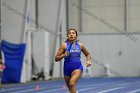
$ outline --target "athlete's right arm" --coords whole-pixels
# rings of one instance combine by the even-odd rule
[[[66,43],[63,43],[56,54],[55,59],[56,62],[62,60],[63,58],[69,55],[69,53],[67,52],[64,53],[65,49],[66,49]],[[64,53],[64,54],[63,53]]]

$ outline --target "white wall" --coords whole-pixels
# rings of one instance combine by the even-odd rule
[[[140,5],[140,0],[128,0],[128,20],[129,18],[128,24],[128,28],[129,32],[139,32],[140,30],[140,28],[138,24],[140,24],[140,11],[139,13]]]
[[[88,50],[91,54],[92,58],[94,58],[94,62],[92,59],[92,68],[93,76],[96,77],[103,76],[104,74],[104,65],[106,64],[110,65],[111,72],[111,76],[116,76],[120,77],[125,76],[139,76],[140,74],[140,69],[139,65],[140,65],[139,61],[140,61],[139,57],[140,53],[139,46],[140,48],[140,35],[135,35],[133,36],[137,38],[136,42],[132,40],[128,37],[125,35],[87,35],[79,35],[79,38],[82,43],[86,46]],[[82,61],[84,65],[85,59],[85,58],[82,57]]]
[[[1,7],[1,13],[2,29],[2,39],[4,39],[10,42],[15,43],[19,43],[23,42],[23,35],[25,27],[25,18],[26,20],[25,15],[26,17],[27,4],[26,0],[0,0],[2,1],[1,4],[2,4]],[[35,4],[34,0],[30,0],[30,4],[29,8],[31,9],[29,9],[30,13],[29,14],[30,18],[31,18],[35,21]],[[35,27],[35,22],[30,22],[29,23],[30,27]]]
[[[25,17],[27,8],[26,1],[29,1],[27,0],[2,0],[2,7],[1,11],[2,15],[1,14],[2,24],[2,39],[4,39],[10,42],[15,43],[22,43],[23,39],[23,34],[25,23]],[[58,31],[58,27],[59,19],[58,21],[60,14],[60,4],[61,4],[60,0],[38,0],[39,10],[38,8],[39,13],[39,17],[38,20],[39,24],[38,27],[38,31],[49,31],[55,33],[53,34],[49,33],[49,40],[50,42],[47,48],[49,48],[51,52],[49,52],[49,53],[51,57],[51,61],[49,62],[52,69],[53,67],[54,59],[56,39],[56,35],[54,34]],[[31,18],[29,25],[29,29],[35,29],[35,21],[36,23],[35,14],[35,0],[30,0],[30,12],[29,14]]]
[[[129,34],[129,32],[137,32],[139,33],[140,29],[140,25],[139,27],[138,25],[140,21],[140,18],[138,10],[140,9],[140,0],[126,0],[126,7],[125,4],[124,0],[72,0],[74,1],[69,0],[69,14],[68,18],[71,19],[68,23],[69,23],[69,27],[73,26],[75,28],[80,32],[81,31],[84,33],[80,33],[79,38],[81,42],[85,43],[85,44],[87,48],[91,53],[93,58],[97,60],[93,63],[92,72],[94,77],[103,76],[104,74],[104,66],[105,64],[109,64],[111,69],[111,76],[140,76],[139,59],[139,48],[140,44],[139,43],[139,38],[140,38],[139,34]],[[82,57],[82,58],[83,63],[86,59]],[[126,35],[121,33],[126,31]],[[83,23],[79,23],[79,25],[78,22],[82,22]],[[77,28],[77,23],[79,26]],[[80,13],[81,15],[78,14]]]
[[[68,7],[67,5],[68,9],[67,11],[68,13],[67,17],[68,19],[68,28],[76,28],[74,29],[80,30],[80,25],[79,25],[81,21],[80,18],[81,14],[80,16],[80,13],[79,9],[78,9],[72,6],[76,4],[79,5],[80,5],[80,0],[68,0]]]
[[[16,11],[18,11],[22,14],[24,14],[24,8],[25,2],[26,1],[22,0],[19,2],[19,0],[2,0],[1,13],[2,29],[1,36],[2,34],[2,39],[4,39],[10,42],[17,43],[21,43],[22,41],[22,35],[24,24],[24,20],[22,16],[17,14],[16,15]]]
[[[139,47],[140,46],[139,41],[140,37],[139,34],[134,37],[137,37],[137,41],[132,40],[131,41],[129,36],[124,35],[112,34],[104,34],[100,35],[96,34],[97,35],[79,35],[79,39],[85,44],[87,48],[91,53],[93,58],[95,58],[100,64],[101,65],[93,63],[92,72],[93,72],[93,76],[102,76],[103,74],[103,66],[102,68],[100,61],[104,64],[109,64],[112,70],[119,74],[126,76],[138,76],[140,75],[139,62],[139,52],[140,54]],[[1,12],[2,30],[2,39],[4,39],[10,42],[17,43],[21,43],[23,39],[24,23],[25,10],[26,10],[25,4],[25,0],[2,0]],[[97,14],[97,16],[102,18],[102,17],[106,18],[106,20],[120,29],[124,29],[124,24],[122,21],[124,16],[123,13],[123,9],[122,4],[125,4],[120,0],[115,0],[115,2],[111,1],[113,0],[108,0],[108,2],[104,2],[105,4],[105,9],[102,4],[103,4],[102,0],[88,0],[88,4],[85,4],[87,0],[83,0],[82,6],[83,4],[84,8],[89,9],[92,13]],[[58,29],[57,25],[59,22],[58,17],[59,19],[60,7],[60,0],[39,0],[39,31],[51,31],[55,32],[59,30]],[[75,3],[74,2],[79,5],[79,0],[73,0],[75,1],[69,0],[69,18],[68,16],[69,23],[68,27],[76,28],[76,29],[80,30],[81,22],[83,20],[84,24],[82,24],[84,32],[95,31],[97,32],[108,31],[112,33],[115,30],[112,30],[108,27],[94,19],[88,18],[86,17],[90,15],[87,15],[82,13],[82,17],[83,19],[81,21],[80,15],[81,17],[79,10],[74,8]],[[135,31],[139,31],[139,25],[138,27],[139,21],[139,12],[134,10],[139,10],[139,0],[128,0],[129,6],[128,18],[129,20],[128,28],[129,32]],[[59,47],[59,40],[58,36],[56,42],[56,36],[52,34],[49,34],[49,38],[50,42],[49,46],[51,52],[49,52],[51,57],[50,59],[50,63],[52,63],[50,68],[53,68],[54,62],[54,57],[56,50],[54,49]],[[31,16],[34,20],[30,25],[30,27],[35,27],[35,11],[34,0],[31,0],[31,10],[30,14]],[[62,33],[66,31],[65,26],[66,28],[66,20],[64,19],[62,24],[63,29]],[[55,63],[55,70],[59,69],[60,64],[59,63]],[[54,76],[56,77],[61,76],[60,74],[55,74]],[[109,7],[113,7],[113,8],[112,10],[108,11]],[[110,75],[115,76],[120,76],[113,73]],[[98,8],[97,4],[102,6],[102,8]],[[82,56],[82,61],[84,62],[85,60]],[[114,9],[116,12],[112,15]],[[65,12],[64,14],[64,18],[66,18]],[[65,37],[65,33],[63,33],[63,37]],[[92,12],[91,8],[95,9]],[[61,1],[64,2],[63,0]],[[92,1],[91,3],[89,2]]]
[[[51,32],[55,33],[54,34],[50,33],[49,36],[50,45],[49,43],[50,50],[50,55],[51,59],[50,57],[51,70],[53,69],[54,61],[55,50],[56,42],[56,36],[57,38],[56,34],[58,31],[58,26],[60,14],[60,7],[61,1],[59,0],[39,0],[39,22],[40,26],[39,28],[42,26],[44,26],[45,29],[39,29],[41,30]]]
[[[34,68],[35,66],[34,72],[33,74],[37,75],[39,73],[44,72],[45,78],[46,80],[50,78],[49,72],[50,70],[50,57],[49,52],[50,54],[49,43],[50,43],[48,39],[49,39],[49,33],[44,31],[40,32],[33,32],[32,35],[33,38],[32,43],[33,58],[34,60]]]
[[[32,18],[33,21],[31,23],[31,20],[28,21],[28,27],[25,29],[25,20],[27,20],[26,16],[27,6],[27,1],[29,1],[29,0],[1,0],[1,20],[2,24],[1,35],[2,39],[3,39],[9,42],[18,44],[25,43],[25,41],[27,45],[26,48],[27,50],[25,55],[26,55],[27,58],[24,60],[23,64],[22,75],[21,82],[25,82],[31,80],[31,51],[27,51],[30,50],[31,46],[30,48],[31,43],[30,41],[31,37],[27,37],[30,35],[27,33],[25,33],[25,30],[27,31],[31,31],[29,29],[33,27],[34,29],[35,25],[35,2],[34,0],[30,0],[30,1],[29,10],[29,17]],[[27,41],[25,40],[24,39],[24,38],[28,39]]]
[[[115,32],[114,29],[110,29],[107,25],[100,21],[99,20],[100,18],[104,20],[114,26],[120,29],[120,30],[124,30],[124,12],[125,14],[124,9],[124,0],[81,0],[82,4],[82,9],[84,10],[79,9],[81,12],[82,10],[82,28],[83,32],[95,32],[97,33],[112,32],[110,33]],[[88,14],[87,12],[88,10]]]

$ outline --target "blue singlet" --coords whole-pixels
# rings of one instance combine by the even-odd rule
[[[81,70],[83,73],[83,68],[80,58],[81,60],[81,55],[80,57],[81,53],[81,48],[79,44],[78,43],[77,41],[74,47],[73,45],[72,47],[71,47],[69,56],[65,58],[64,65],[64,75],[67,76],[71,76],[72,72],[77,69]],[[67,45],[66,50],[67,50],[70,44],[69,42],[66,42],[66,47]]]

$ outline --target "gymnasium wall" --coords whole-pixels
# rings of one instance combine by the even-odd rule
[[[140,29],[140,14],[139,10],[140,2],[139,0],[127,0],[127,9],[124,8],[125,4],[124,0],[106,0],[106,2],[103,0],[82,0],[82,2],[79,0],[68,0],[68,4],[66,4],[66,1],[52,0],[39,0],[38,4],[39,6],[39,13],[38,17],[39,27],[37,31],[45,31],[49,32],[49,45],[45,48],[49,48],[50,60],[50,66],[51,70],[54,70],[53,77],[61,77],[62,65],[61,63],[54,63],[54,56],[58,48],[66,36],[66,28],[76,28],[80,32],[79,35],[80,42],[83,42],[84,44],[91,53],[93,59],[92,60],[93,65],[92,68],[92,72],[94,77],[99,77],[104,75],[104,66],[102,65],[108,64],[112,72],[111,76],[140,76],[139,59],[139,52],[140,54],[139,48],[140,44],[139,41],[140,37],[139,33]],[[2,0],[1,7],[1,19],[2,23],[1,34],[2,38],[10,42],[17,43],[21,43],[23,40],[23,33],[25,24],[25,20],[24,16],[26,11],[26,0]],[[35,1],[31,0],[30,12],[30,16],[34,19],[32,22],[28,22],[32,32],[35,27],[36,30],[35,21],[36,21],[35,16]],[[51,33],[51,32],[55,32],[62,30],[62,38]],[[61,1],[65,7],[61,9],[69,9],[64,11],[61,16],[59,15],[60,11],[60,6],[62,6]],[[82,57],[83,66],[86,58]],[[60,73],[55,73],[58,69]],[[60,18],[64,20],[58,20]],[[61,26],[58,26],[59,22]],[[126,32],[126,34],[122,33]]]
[[[16,44],[22,43],[24,39],[23,38],[24,34],[27,36],[24,37],[28,40],[24,42],[28,42],[28,45],[26,45],[30,48],[27,48],[28,52],[26,56],[30,56],[29,60],[32,61],[34,60],[35,61],[42,67],[43,64],[47,62],[48,65],[45,68],[43,65],[43,67],[46,72],[47,69],[47,75],[48,75],[47,79],[49,79],[49,74],[52,74],[53,67],[54,61],[55,47],[58,28],[58,25],[60,13],[60,6],[61,2],[58,1],[60,0],[38,0],[38,19],[37,19],[36,20],[35,0],[30,0],[30,5],[28,6],[27,4],[29,0],[2,0],[1,3],[1,16],[2,26],[1,33],[2,39],[4,39],[9,42],[14,43],[18,43]],[[37,30],[40,37],[41,37],[39,42],[39,40],[35,42],[36,39],[38,39],[36,32]],[[25,20],[27,21],[26,23],[28,24],[26,30],[27,31],[25,34],[24,32],[25,30]],[[29,9],[29,15],[27,18],[26,16],[27,6]],[[41,47],[43,49],[42,53],[40,52],[38,52]],[[38,20],[38,28],[36,26],[36,21]],[[27,62],[26,65],[30,65],[31,66],[32,64]],[[37,61],[43,57],[41,56],[42,54],[44,59]],[[30,75],[29,77],[27,80],[27,81],[30,80],[31,79]],[[42,41],[41,42],[41,38],[46,39]],[[29,76],[22,76],[25,77],[24,80],[26,82],[25,78]],[[45,51],[47,51],[48,52],[44,54]],[[37,44],[38,41],[40,45]],[[32,50],[37,50],[33,52]],[[49,44],[47,43],[44,42],[49,42]],[[34,47],[31,45],[35,45]],[[41,34],[45,33],[44,35]],[[37,57],[34,59],[32,58]],[[40,69],[39,71],[36,72],[40,72]],[[31,54],[34,53],[36,54]],[[28,71],[29,72],[32,70]]]
[[[79,35],[79,39],[87,48],[90,53],[91,53],[92,71],[94,77],[98,77],[103,76],[106,74],[105,71],[105,65],[109,65],[110,73],[109,77],[125,77],[125,76],[129,77],[140,76],[140,70],[139,66],[140,64],[139,60],[140,61],[139,57],[140,53],[139,46],[140,48],[140,35],[134,35],[137,39],[137,41],[136,42],[130,39],[125,35]],[[82,60],[84,66],[85,64],[85,57],[82,57]]]
[[[17,15],[11,10],[16,9],[17,9],[18,6],[18,12],[19,10],[22,14],[24,13],[24,9],[25,1],[23,0],[19,2],[17,1],[19,0],[1,0],[1,18],[2,26],[1,31],[2,29],[1,33],[2,39],[4,39],[10,42],[19,43],[23,42],[22,41],[22,34],[24,25],[24,21],[22,17],[18,15]]]
[[[73,26],[78,30],[80,35],[79,36],[80,41],[84,43],[89,51],[91,52],[92,56],[92,64],[93,62],[92,70],[93,76],[97,77],[102,76],[104,76],[104,72],[105,66],[103,66],[107,64],[110,66],[111,72],[110,76],[115,76],[119,77],[126,76],[140,76],[140,71],[139,64],[140,66],[139,59],[139,53],[140,53],[139,49],[140,43],[139,44],[140,32],[140,26],[137,25],[140,24],[140,12],[137,11],[140,9],[140,1],[138,0],[69,0],[69,19],[73,20],[69,22],[69,27],[73,27]],[[77,22],[80,22],[78,26],[72,24],[77,24]],[[82,58],[83,62],[86,60]]]

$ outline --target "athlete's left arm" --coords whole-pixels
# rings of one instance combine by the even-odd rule
[[[79,43],[81,48],[81,50],[84,54],[86,57],[86,65],[87,67],[91,66],[91,60],[90,62],[91,57],[89,52],[87,50],[82,43]]]

